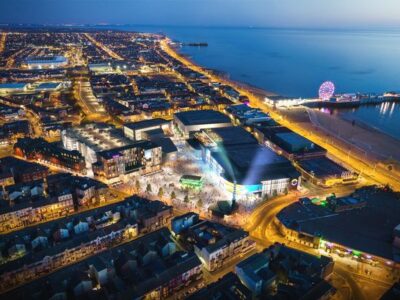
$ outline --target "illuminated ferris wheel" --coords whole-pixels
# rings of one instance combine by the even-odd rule
[[[322,100],[329,100],[334,94],[335,90],[335,86],[333,82],[329,81],[326,81],[322,83],[319,89],[319,98]]]

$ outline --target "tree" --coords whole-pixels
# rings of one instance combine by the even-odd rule
[[[158,193],[158,197],[161,198],[163,197],[164,193],[164,191],[162,187],[160,187]]]
[[[187,203],[189,203],[189,196],[187,193],[184,198],[184,202]]]
[[[202,208],[203,204],[203,202],[201,198],[199,198],[197,202],[197,206],[200,210]]]
[[[140,183],[138,179],[136,179],[135,183],[135,187],[137,192],[140,191],[141,185],[140,187]]]
[[[172,190],[170,198],[172,199],[176,199],[176,195],[174,190],[173,192]]]
[[[147,184],[146,191],[147,193],[151,193],[152,192],[152,188],[150,184],[151,183]]]

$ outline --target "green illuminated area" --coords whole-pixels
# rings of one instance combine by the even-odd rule
[[[201,177],[199,176],[187,175],[183,175],[179,181],[182,187],[188,189],[193,189],[198,190],[202,188],[203,186],[203,182]]]

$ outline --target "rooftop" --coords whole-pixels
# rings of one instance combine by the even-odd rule
[[[253,135],[241,127],[237,126],[233,126],[231,127],[217,128],[213,129],[205,130],[204,131],[215,143],[224,145],[224,146],[244,144],[248,145],[251,144],[258,144],[257,140],[253,136]]]
[[[248,236],[247,232],[241,229],[237,229],[232,227],[224,226],[224,225],[206,220],[200,220],[191,226],[186,230],[181,233],[182,236],[191,237],[194,241],[194,245],[200,249],[206,249],[209,254],[227,245],[236,240],[242,239]]]
[[[323,256],[317,257],[295,249],[277,243],[265,249],[260,253],[255,254],[237,264],[236,271],[240,276],[245,275],[246,278],[250,278],[252,282],[263,282],[267,284],[272,280],[276,279],[278,283],[278,295],[285,290],[290,289],[291,299],[299,299],[299,295],[303,296],[308,293],[322,292],[326,292],[324,288],[321,292],[319,285],[322,281],[328,284],[326,287],[329,291],[332,287],[323,278],[324,270],[329,270],[329,266],[333,265],[333,259]],[[278,273],[285,274],[285,279],[280,278]],[[313,298],[300,298],[303,299],[321,299],[318,297]],[[265,295],[269,291],[260,291]]]
[[[212,123],[216,124],[223,123],[230,123],[230,121],[229,117],[218,111],[210,110],[195,110],[191,111],[181,112],[175,113],[175,117],[179,119],[184,125],[188,126],[193,125],[212,124]]]
[[[0,89],[22,89],[24,88],[29,84],[25,83],[0,83]]]
[[[317,177],[338,177],[342,176],[346,172],[351,172],[345,168],[328,158],[324,156],[320,157],[314,158],[298,161],[298,165],[305,171],[310,174],[314,174]]]
[[[245,286],[241,283],[238,277],[234,273],[230,272],[221,278],[217,281],[210,284],[187,298],[189,300],[219,299],[234,300],[248,300],[253,299],[251,291]]]
[[[143,129],[156,126],[160,126],[166,124],[170,123],[169,122],[168,120],[161,118],[154,118],[156,119],[152,119],[135,122],[129,123],[124,124],[124,126],[129,128],[135,130]]]
[[[25,59],[25,63],[30,64],[50,63],[62,63],[67,62],[67,59],[63,56],[57,55],[59,56],[45,56],[29,57]]]
[[[296,202],[283,209],[277,216],[284,225],[295,230],[306,233],[313,236],[321,236],[324,240],[342,245],[346,247],[373,255],[400,262],[400,249],[394,248],[392,244],[393,238],[393,230],[400,222],[400,207],[399,194],[392,192],[387,192],[383,190],[372,187],[368,187],[357,190],[353,197],[366,201],[367,205],[363,208],[343,211],[339,212],[333,212],[330,208],[310,203],[306,203]]]
[[[248,145],[237,145],[225,147],[219,151],[212,152],[211,155],[224,168],[226,178],[231,181],[235,179],[240,184],[252,185],[253,184],[259,184],[263,180],[280,178],[283,176],[287,176],[297,178],[299,174],[287,159],[277,154],[271,150],[263,146],[256,144],[250,144]]]
[[[173,241],[166,227],[130,242],[93,256],[80,263],[67,267],[10,292],[6,295],[7,299],[25,299],[28,293],[32,299],[49,298],[58,292],[67,293],[67,287],[75,287],[84,281],[91,281],[88,276],[89,266],[93,266],[98,273],[106,268],[112,271],[106,280],[101,282],[101,289],[97,293],[101,292],[115,296],[120,299],[134,299],[142,296],[160,286],[168,283],[171,279],[202,264],[194,253],[182,252]],[[81,295],[81,299],[88,299],[95,292],[91,289]],[[79,276],[86,273],[85,277]]]

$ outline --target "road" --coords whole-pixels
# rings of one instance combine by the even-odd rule
[[[6,40],[7,38],[7,34],[6,32],[2,32],[1,34],[0,41],[0,54],[4,51],[5,47]]]
[[[30,123],[35,137],[43,137],[43,133],[41,125],[41,121],[39,115],[31,109],[24,105],[24,106],[17,105],[10,100],[10,99],[3,97],[0,96],[0,103],[3,104],[16,108],[21,108],[25,111],[26,115],[26,117],[29,121]]]
[[[251,237],[262,247],[268,247],[277,242],[284,243],[289,246],[297,249],[317,256],[321,255],[321,251],[286,240],[277,230],[273,222],[278,212],[288,205],[296,201],[299,196],[308,196],[311,192],[305,191],[300,194],[291,194],[275,198],[270,200],[256,208],[248,219],[248,223],[244,228],[250,232]],[[352,260],[323,252],[324,255],[330,255],[335,262],[334,272],[332,281],[337,282],[339,281],[338,275],[343,280],[345,280],[346,284],[350,289],[351,295],[350,299],[368,299],[366,295],[372,294],[379,295],[392,284],[392,280],[386,277],[388,271],[378,267],[374,267]],[[338,196],[351,192],[350,188],[335,191]],[[371,277],[365,275],[365,267],[372,271]],[[316,194],[313,190],[313,196],[317,196],[321,197],[327,194]],[[365,287],[370,290],[364,291]]]
[[[78,102],[83,111],[87,118],[91,121],[105,122],[110,118],[103,106],[99,103],[98,99],[94,95],[90,83],[88,79],[84,77],[81,77],[74,82],[73,90],[73,94],[75,98]]]
[[[118,60],[124,60],[124,58],[119,55],[106,46],[102,43],[98,41],[89,34],[88,33],[84,33],[84,36],[92,43],[97,47],[101,49],[111,57]]]
[[[196,65],[186,58],[177,53],[170,45],[170,40],[168,38],[161,40],[160,45],[162,50],[188,67],[206,76],[211,80],[230,85],[241,93],[249,98],[251,105],[262,110],[270,114],[273,119],[277,121],[282,125],[307,138],[326,149],[330,155],[334,160],[349,166],[356,171],[361,173],[371,181],[384,185],[389,184],[394,190],[400,190],[400,178],[393,177],[383,170],[374,167],[374,163],[361,156],[357,153],[353,153],[347,148],[341,148],[342,142],[331,136],[329,141],[325,133],[308,127],[304,127],[304,124],[294,122],[290,119],[286,118],[282,112],[273,109],[264,103],[264,98],[255,94],[255,92],[236,83],[227,80],[211,73],[200,66]]]

